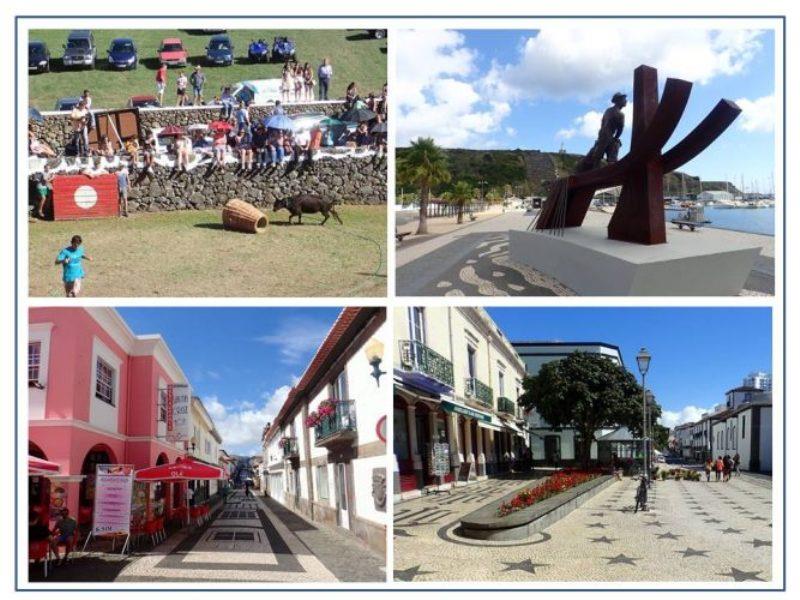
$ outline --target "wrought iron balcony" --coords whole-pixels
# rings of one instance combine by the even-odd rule
[[[399,344],[400,348],[400,361],[404,369],[423,373],[450,387],[454,386],[454,380],[452,363],[444,357],[419,341],[411,340],[401,340]]]
[[[319,446],[342,440],[348,440],[356,437],[357,433],[355,407],[354,401],[350,400],[332,400],[334,403],[334,412],[330,415],[323,417],[315,427],[315,445]]]
[[[281,446],[284,459],[288,459],[295,458],[299,456],[299,451],[296,437],[284,437],[281,441]]]
[[[499,411],[513,416],[516,415],[516,405],[513,401],[506,397],[500,396],[497,400],[497,410]]]
[[[476,378],[465,378],[465,397],[476,400],[476,401],[487,408],[492,408],[493,389]]]

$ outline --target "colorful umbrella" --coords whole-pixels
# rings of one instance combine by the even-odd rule
[[[325,117],[318,122],[319,127],[334,127],[339,126],[345,124],[339,120],[332,117]]]
[[[233,127],[229,122],[225,121],[212,121],[208,126],[209,129],[216,131],[222,131],[226,132],[231,130]]]
[[[185,131],[183,127],[175,125],[169,125],[160,131],[158,135],[160,137],[175,137],[183,135]]]
[[[281,114],[277,114],[263,120],[267,128],[289,131],[293,131],[294,127],[294,121],[285,115]]]
[[[172,481],[170,482],[197,480],[213,480],[226,478],[224,470],[222,468],[196,461],[192,457],[183,458],[173,463],[160,465],[137,470],[135,476],[136,480],[141,481]]]
[[[28,458],[28,475],[40,475],[57,474],[60,470],[60,465],[50,461],[29,455]]]

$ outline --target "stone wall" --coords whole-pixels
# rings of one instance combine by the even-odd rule
[[[143,130],[153,127],[163,127],[167,125],[177,125],[184,126],[200,123],[208,123],[220,117],[220,106],[203,106],[182,108],[172,107],[139,109],[140,125]],[[43,123],[30,122],[37,137],[51,145],[57,153],[62,151],[71,134],[71,126],[68,112],[45,112]],[[287,115],[318,113],[335,116],[343,111],[343,101],[327,101],[329,102],[286,103],[284,109]],[[254,106],[250,108],[251,119],[255,121],[269,115],[274,108],[272,104]]]
[[[187,173],[156,166],[154,177],[143,177],[137,173],[131,175],[132,190],[129,195],[129,209],[133,211],[161,211],[221,208],[229,199],[240,198],[260,207],[270,208],[275,199],[289,197],[301,193],[317,193],[327,198],[333,198],[344,204],[383,204],[387,202],[386,158],[370,157],[326,158],[309,162],[287,163],[265,171],[238,173],[233,166],[211,169],[199,167]]]

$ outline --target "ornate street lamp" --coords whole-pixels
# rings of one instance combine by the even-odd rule
[[[368,362],[373,369],[371,374],[375,379],[378,387],[380,383],[380,377],[387,373],[379,368],[382,362],[384,350],[384,344],[379,340],[373,337],[366,345],[364,351]]]
[[[645,348],[641,348],[636,357],[637,364],[642,378],[642,391],[643,425],[643,465],[644,475],[649,485],[650,479],[650,475],[647,469],[648,465],[647,456],[647,400],[646,379],[646,375],[649,369],[651,359],[651,355]]]

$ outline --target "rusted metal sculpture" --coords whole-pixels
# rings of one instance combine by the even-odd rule
[[[535,229],[563,233],[564,228],[581,226],[596,190],[621,185],[619,200],[608,226],[609,239],[649,245],[667,242],[663,194],[663,176],[693,159],[715,141],[737,118],[741,110],[733,101],[721,100],[694,130],[667,152],[662,154],[662,149],[673,133],[684,112],[692,87],[691,82],[668,77],[659,102],[657,70],[644,64],[634,70],[633,109],[633,122],[630,152],[621,159],[604,166],[558,179],[549,194],[535,223]]]

